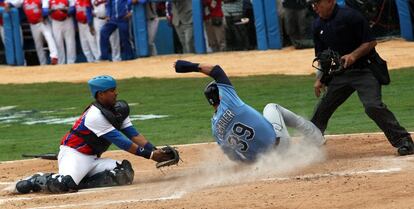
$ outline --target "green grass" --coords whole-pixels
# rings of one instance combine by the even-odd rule
[[[212,108],[207,104],[202,91],[209,78],[155,79],[146,78],[136,79],[118,80],[119,99],[124,99],[130,103],[138,103],[132,107],[131,114],[146,114],[169,115],[167,118],[138,121],[133,122],[139,131],[155,144],[159,145],[170,144],[180,144],[213,141],[210,128],[210,118],[212,114]],[[17,106],[15,111],[30,110],[30,117],[44,117],[45,114],[62,117],[79,116],[87,105],[92,101],[86,84],[58,83],[48,83],[46,84],[12,85],[1,85],[0,107],[9,106]],[[303,116],[309,118],[318,100],[313,96],[313,76],[283,76],[270,75],[266,76],[234,77],[232,82],[241,98],[260,112],[267,103],[278,103]],[[26,125],[19,123],[4,123],[0,123],[0,160],[20,159],[21,153],[34,153],[57,152],[61,137],[70,129],[71,125],[47,125],[43,124],[31,125]],[[414,131],[414,94],[412,82],[414,75],[414,69],[410,68],[391,72],[392,85],[383,87],[383,100],[407,130]],[[332,134],[366,132],[375,132],[380,131],[373,122],[367,117],[355,93],[335,113],[331,119],[326,134]],[[42,113],[42,111],[53,111],[57,112],[49,113]],[[4,117],[5,115],[0,112],[0,117]]]

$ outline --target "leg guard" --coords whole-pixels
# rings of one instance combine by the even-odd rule
[[[76,184],[70,175],[64,175],[66,176],[55,174],[54,173],[48,180],[46,184],[47,188],[47,192],[48,191],[52,193],[63,193],[77,191],[77,186]]]
[[[16,185],[16,191],[20,193],[24,194],[28,193],[32,191],[34,192],[45,191],[47,190],[47,182],[49,178],[54,174],[51,173],[37,173],[25,179],[19,181]]]
[[[121,164],[116,163],[118,164],[117,165],[113,170],[107,170],[97,173],[92,176],[88,177],[86,177],[81,181],[79,185],[79,189],[93,188],[100,187],[107,187],[121,185],[131,184],[133,180],[134,176],[134,172],[132,168],[131,163],[127,160],[123,160]]]
[[[286,148],[289,146],[290,136],[287,130],[284,119],[281,113],[277,107],[279,106],[276,104],[271,103],[266,105],[263,111],[263,115],[272,125],[276,134],[276,136],[279,140],[279,142],[278,147],[282,147],[282,149]]]

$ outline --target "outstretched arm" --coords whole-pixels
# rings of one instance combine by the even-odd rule
[[[177,73],[178,73],[200,72],[211,77],[218,83],[226,84],[228,85],[232,85],[229,79],[223,69],[218,65],[214,65],[194,63],[187,61],[181,60],[177,60],[174,64],[175,69]]]

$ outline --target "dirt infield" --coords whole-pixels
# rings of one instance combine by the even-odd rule
[[[237,165],[227,160],[215,143],[179,146],[183,162],[178,166],[174,166],[160,171],[156,169],[153,162],[119,151],[105,153],[103,157],[110,157],[118,160],[127,159],[132,162],[135,170],[135,179],[132,185],[119,187],[92,189],[66,194],[38,194],[18,195],[10,192],[14,181],[37,172],[57,172],[57,162],[37,159],[18,161],[0,162],[0,208],[128,208],[307,208],[414,208],[414,183],[414,156],[398,157],[391,146],[382,134],[358,134],[341,136],[328,136],[326,145],[321,148],[294,144],[291,149],[282,155],[272,153],[255,164],[247,166]],[[314,71],[310,66],[313,55],[313,50],[295,50],[289,48],[279,51],[263,51],[224,53],[205,55],[174,55],[154,57],[119,63],[101,63],[35,67],[0,67],[0,84],[11,83],[27,83],[56,81],[83,82],[95,75],[109,74],[119,79],[134,77],[177,77],[172,68],[173,61],[177,59],[187,59],[199,62],[218,63],[224,67],[230,76],[239,75],[243,76],[265,74],[309,74]],[[414,54],[414,43],[397,40],[381,43],[377,48],[392,69],[413,66]],[[188,74],[187,76],[200,76],[197,74]]]
[[[10,187],[10,182],[37,171],[56,171],[56,162],[36,159],[1,163],[0,189],[0,208],[7,208],[413,208],[414,202],[414,187],[412,181],[414,177],[414,157],[397,157],[389,144],[382,134],[365,135],[329,136],[327,143],[322,149],[298,147],[294,148],[285,156],[271,155],[259,163],[245,167],[230,163],[214,143],[182,146],[179,147],[183,160],[182,164],[158,171],[153,163],[141,158],[135,157],[122,151],[108,152],[104,156],[120,160],[125,158],[131,161],[135,169],[135,179],[132,185],[126,186],[85,190],[74,193],[60,195],[52,194],[36,194],[20,195],[10,194],[5,188]]]

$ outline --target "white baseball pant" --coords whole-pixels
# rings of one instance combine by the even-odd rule
[[[155,43],[154,44],[156,34],[158,29],[159,21],[160,20],[156,17],[152,20],[148,20],[147,23],[148,39],[149,51],[151,56],[153,56],[157,55],[157,51]]]
[[[49,50],[50,54],[50,58],[59,58],[58,56],[58,52],[56,44],[52,34],[52,28],[49,22],[45,23],[43,21],[36,24],[30,24],[30,26],[32,33],[38,58],[41,65],[46,65],[47,63],[46,53],[43,48],[44,42],[44,40],[46,40]]]
[[[113,170],[117,165],[117,161],[112,159],[106,158],[99,158],[95,155],[86,155],[72,148],[67,146],[61,145],[60,150],[58,155],[58,159],[59,175],[70,175],[76,184],[78,185],[81,180],[86,176],[91,176],[97,173],[107,170]]]
[[[113,62],[118,61],[122,61],[121,56],[120,41],[118,29],[117,29],[111,34],[110,39],[111,48],[112,56],[112,60]],[[95,35],[99,52],[99,58],[101,53],[99,44],[100,42],[100,32],[102,27],[106,22],[106,20],[95,17],[94,20],[94,25],[96,33]]]
[[[66,64],[64,63],[70,64],[75,63],[76,59],[76,49],[75,34],[75,30],[72,19],[73,18],[69,17],[62,21],[59,21],[52,19],[52,28],[54,39],[55,37],[56,44],[58,48],[58,56],[59,56],[58,60],[59,64]],[[66,49],[65,51],[65,47],[66,45]]]
[[[263,111],[263,116],[272,124],[277,135],[281,140],[279,146],[287,146],[289,143],[289,139],[290,137],[286,126],[294,128],[303,134],[304,139],[306,141],[319,146],[324,144],[326,140],[325,139],[319,129],[311,122],[298,115],[283,107],[277,104],[271,103],[266,105]]]
[[[98,60],[99,60],[100,54],[98,46],[96,37],[95,36],[91,34],[89,26],[87,23],[83,24],[78,22],[79,36],[82,50],[88,62],[94,62]]]

